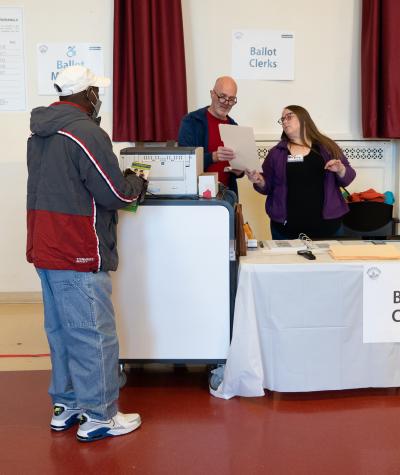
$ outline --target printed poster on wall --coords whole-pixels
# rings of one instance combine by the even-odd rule
[[[71,42],[69,43],[41,43],[37,45],[38,90],[38,95],[57,95],[54,86],[55,79],[60,71],[68,66],[81,65],[87,67],[93,71],[97,76],[104,76],[104,65],[103,48],[100,44],[94,43],[77,43]],[[102,95],[103,91],[101,88],[100,92]]]
[[[26,110],[26,95],[25,72],[24,53],[23,30],[23,9],[20,7],[0,7],[0,111],[21,111]]]
[[[274,80],[294,80],[294,34],[286,31],[262,30],[246,30],[233,30],[232,35],[232,75],[237,79]]]
[[[372,263],[364,265],[363,290],[363,343],[369,343],[400,342],[400,267],[398,262],[387,262],[377,261]]]

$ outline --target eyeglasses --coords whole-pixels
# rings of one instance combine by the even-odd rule
[[[218,94],[214,89],[213,91],[216,96],[217,96],[218,100],[221,104],[227,104],[231,106],[235,105],[237,102],[237,97],[233,96],[229,97],[223,94]]]
[[[289,113],[284,116],[282,116],[278,121],[277,120],[278,124],[283,125],[283,124],[286,120],[287,122],[291,121],[295,114],[293,113]]]

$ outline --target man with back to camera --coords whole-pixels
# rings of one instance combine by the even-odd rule
[[[51,352],[52,374],[49,391],[53,404],[53,414],[50,426],[54,431],[63,431],[79,423],[77,438],[81,441],[91,441],[132,432],[141,425],[140,414],[123,414],[117,411],[119,388],[118,361],[119,348],[111,296],[111,280],[109,272],[116,270],[118,263],[116,244],[117,209],[124,207],[136,200],[145,192],[147,182],[134,174],[123,177],[108,134],[98,126],[98,114],[100,106],[99,87],[108,87],[111,81],[107,78],[97,77],[88,69],[82,66],[72,66],[60,72],[54,84],[61,100],[48,106],[33,109],[31,115],[31,135],[28,140],[27,157],[28,172],[27,213],[27,260],[35,266],[41,281],[44,305],[45,327]]]
[[[238,189],[236,179],[243,176],[243,172],[237,170],[233,170],[229,172],[224,171],[225,168],[230,166],[229,162],[235,158],[235,152],[230,148],[224,146],[220,136],[219,128],[219,124],[227,124],[238,125],[228,114],[237,102],[237,85],[233,78],[228,76],[222,76],[217,79],[213,88],[210,92],[211,98],[211,105],[192,112],[183,117],[180,126],[178,140],[179,146],[200,146],[204,148],[204,172],[217,172],[219,181],[233,191],[238,195]]]

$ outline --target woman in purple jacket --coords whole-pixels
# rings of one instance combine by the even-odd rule
[[[343,215],[350,211],[342,196],[340,188],[348,185],[354,180],[356,173],[337,144],[331,139],[320,133],[307,111],[302,106],[290,105],[285,108],[278,122],[283,128],[281,141],[270,150],[262,166],[262,173],[252,170],[247,170],[246,175],[253,184],[256,191],[267,196],[265,208],[271,223],[272,239],[296,239],[300,233],[305,233],[311,238],[325,238],[334,236],[340,227]]]

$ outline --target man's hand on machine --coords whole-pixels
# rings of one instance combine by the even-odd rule
[[[132,169],[128,168],[124,170],[123,173],[124,177],[128,177],[126,176],[133,174],[137,175],[136,174]]]
[[[147,191],[149,183],[148,180],[134,172],[131,168],[126,168],[123,172],[124,177],[132,176],[132,175],[142,182],[142,188],[139,194],[138,201],[140,204],[144,201]]]

